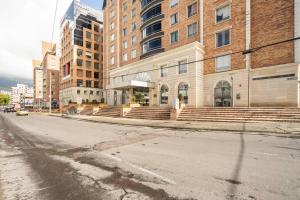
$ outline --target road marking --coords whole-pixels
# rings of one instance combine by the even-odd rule
[[[252,154],[262,155],[271,156],[278,156],[278,154],[267,153],[261,152],[252,152]]]
[[[129,162],[123,160],[117,157],[104,153],[101,154],[103,155],[114,160],[116,160],[116,161],[125,163],[125,164],[130,166],[138,170],[151,175],[162,180],[167,183],[175,185],[176,183],[176,182],[172,180],[162,176],[156,173],[149,170],[133,164]]]

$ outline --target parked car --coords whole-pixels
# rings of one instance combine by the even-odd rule
[[[4,113],[16,112],[14,108],[8,107],[4,109]]]
[[[28,116],[29,114],[28,110],[22,109],[16,112],[17,117],[18,116]]]

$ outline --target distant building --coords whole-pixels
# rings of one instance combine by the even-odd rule
[[[17,86],[11,88],[11,104],[15,105],[19,105],[27,107],[29,107],[33,106],[33,102],[34,90],[33,88],[28,86],[29,85],[21,84],[17,84]]]
[[[70,102],[76,102],[80,103],[84,101],[87,102],[99,101],[103,98],[102,94],[103,80],[103,57],[102,55],[103,47],[102,43],[103,39],[103,34],[102,29],[103,25],[102,20],[102,12],[81,4],[80,4],[78,0],[74,0],[66,12],[66,13],[61,22],[60,28],[61,30],[61,41],[60,46],[61,50],[60,65],[60,99],[63,104],[67,104]]]
[[[33,96],[34,100],[34,104],[36,107],[40,107],[42,99],[43,99],[43,69],[41,65],[41,61],[37,60],[33,60],[32,62],[33,70],[33,86],[34,92]]]

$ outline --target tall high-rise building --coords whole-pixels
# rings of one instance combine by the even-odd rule
[[[118,105],[134,101],[137,97],[145,105],[171,106],[178,97],[185,105],[195,107],[212,106],[300,106],[300,100],[298,79],[300,59],[300,40],[292,41],[259,49],[243,55],[243,51],[295,38],[300,36],[300,4],[300,0],[272,0],[263,2],[258,0],[239,0],[235,1],[223,0],[129,0],[104,0],[103,8],[104,22],[104,78],[107,91],[107,102],[112,105]]]
[[[100,102],[103,98],[102,94],[103,80],[103,46],[102,42],[103,38],[103,33],[102,29],[103,25],[102,20],[102,12],[81,4],[78,0],[74,0],[68,9],[65,15],[61,21],[61,38],[60,47],[61,51],[60,64],[60,99],[62,104],[67,104],[70,102]]]
[[[34,105],[35,107],[39,107],[41,104],[43,97],[43,69],[41,65],[41,61],[39,60],[34,60],[32,61],[33,73],[33,88],[34,92],[33,93]]]

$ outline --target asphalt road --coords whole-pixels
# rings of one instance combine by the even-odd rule
[[[124,199],[141,200],[146,199],[165,200],[170,199],[237,200],[300,200],[300,137],[295,137],[257,134],[222,132],[205,132],[164,129],[95,123],[38,115],[31,115],[27,117],[17,117],[12,114],[0,114],[0,199],[7,200],[87,200],[92,199],[115,200]]]

